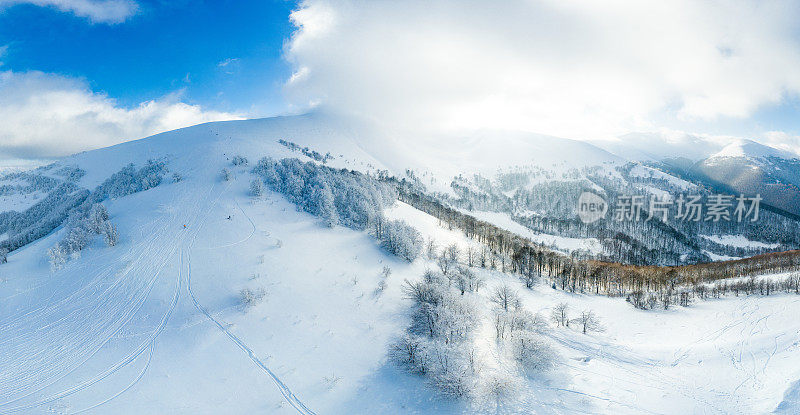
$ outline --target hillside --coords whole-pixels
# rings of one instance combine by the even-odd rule
[[[410,373],[389,357],[393,346],[415,319],[405,280],[419,282],[426,271],[440,269],[439,259],[423,254],[411,263],[391,254],[366,230],[338,225],[330,227],[281,192],[268,188],[258,197],[252,196],[253,169],[262,157],[291,158],[339,169],[404,178],[449,201],[460,197],[452,178],[462,174],[464,186],[478,186],[474,175],[493,175],[508,149],[519,157],[503,166],[513,172],[538,172],[537,180],[508,180],[479,190],[495,195],[568,179],[573,169],[600,165],[590,178],[654,177],[666,186],[690,187],[695,185],[641,165],[615,171],[629,162],[582,143],[543,137],[508,135],[505,151],[478,135],[464,150],[450,150],[444,141],[425,149],[398,136],[383,136],[375,126],[319,113],[302,116],[204,124],[66,158],[26,175],[7,176],[0,212],[14,212],[0,241],[17,241],[13,229],[31,229],[60,211],[48,208],[33,225],[20,216],[44,200],[68,211],[86,197],[104,205],[118,239],[107,244],[108,231],[101,228],[55,267],[48,263],[48,250],[69,239],[80,220],[73,211],[42,237],[15,245],[0,273],[0,414],[11,413],[385,413],[550,413],[797,412],[800,363],[797,357],[800,297],[784,293],[693,300],[690,306],[640,311],[622,299],[552,288],[553,280],[541,275],[528,288],[518,274],[477,266],[469,268],[484,284],[463,295],[474,306],[475,322],[467,339],[480,369],[468,376],[476,385],[466,399],[443,396],[426,376]],[[533,332],[554,353],[550,370],[526,372],[510,356],[503,339],[496,338],[494,292],[505,285],[518,295],[517,309],[539,316]],[[382,212],[389,219],[403,219],[439,248],[457,246],[459,267],[466,267],[466,253],[482,249],[480,243],[436,218],[396,200]],[[591,235],[550,234],[524,227],[501,209],[477,209],[476,217],[565,251],[598,249],[600,242]],[[571,318],[591,309],[603,326],[584,334],[576,325],[561,327],[550,318],[553,307],[566,302]],[[240,292],[245,288],[264,297],[245,308]],[[766,243],[735,247],[748,254],[748,249],[780,249]],[[706,238],[713,247],[731,238]],[[521,164],[533,159],[542,171]],[[477,160],[474,165],[460,166],[457,160]],[[793,275],[776,275],[768,278],[787,280]]]

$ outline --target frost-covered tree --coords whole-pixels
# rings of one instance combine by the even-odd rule
[[[87,217],[85,219],[86,226],[93,232],[99,234],[104,232],[106,223],[108,223],[109,219],[109,215],[107,210],[104,205],[97,203],[91,207]]]
[[[48,254],[50,265],[52,270],[57,270],[63,268],[67,261],[68,256],[63,250],[61,245],[58,244],[48,250]]]
[[[322,218],[326,226],[333,227],[339,223],[339,215],[336,208],[334,195],[329,185],[324,181],[320,180],[311,190],[309,197],[310,199],[308,202],[310,211],[314,214]]]
[[[532,313],[520,307],[507,311],[502,308],[495,310],[494,321],[496,336],[499,341],[507,338],[515,338],[519,333],[528,332],[535,333],[544,330],[545,324],[540,315]]]
[[[483,279],[476,275],[472,270],[467,267],[457,267],[455,272],[451,273],[451,276],[455,283],[455,285],[463,296],[466,292],[477,292],[484,284]]]
[[[456,398],[462,398],[471,395],[476,388],[477,380],[470,364],[469,351],[465,349],[462,345],[432,341],[429,346],[429,350],[428,354],[432,361],[429,365],[434,369],[429,371],[428,376],[431,384],[444,394]]]
[[[589,310],[583,310],[578,318],[571,320],[579,326],[584,334],[590,331],[602,331],[603,329],[600,320],[593,311]]]
[[[563,302],[558,304],[552,309],[551,314],[551,320],[559,326],[569,326],[569,305]]]
[[[448,260],[453,263],[457,263],[459,261],[461,252],[457,244],[454,243],[449,245],[445,248],[445,254]]]
[[[70,212],[65,223],[66,232],[64,237],[48,252],[52,268],[56,270],[63,266],[68,259],[79,255],[80,251],[89,245],[94,235],[102,235],[106,243],[111,247],[117,244],[119,236],[116,228],[110,221],[107,209],[100,203],[89,204],[85,203]]]
[[[428,238],[426,241],[426,255],[429,260],[435,260],[437,257],[437,249],[438,249],[436,241],[432,238]]]
[[[95,189],[91,194],[90,199],[92,203],[97,203],[107,198],[117,198],[129,195],[138,192],[147,190],[157,186],[163,181],[163,178],[167,171],[166,163],[162,161],[148,160],[146,164],[137,170],[135,164],[130,164],[124,167],[118,172],[114,174]]]
[[[132,164],[127,165],[112,175],[91,191],[79,187],[74,183],[85,173],[80,169],[69,166],[50,172],[55,175],[64,177],[64,182],[39,174],[35,176],[43,178],[32,180],[36,187],[31,191],[46,191],[47,195],[23,212],[0,212],[0,233],[5,233],[8,237],[0,243],[0,248],[12,251],[40,238],[63,226],[62,238],[57,249],[52,250],[51,261],[56,269],[61,266],[67,259],[76,256],[90,241],[94,234],[107,234],[113,236],[110,240],[115,241],[116,237],[107,225],[108,213],[101,202],[107,199],[121,197],[159,185],[167,171],[166,165],[163,161],[149,160],[141,169]],[[52,169],[53,165],[35,170],[41,173]],[[0,195],[4,191],[0,185]]]
[[[521,306],[521,300],[517,292],[507,285],[501,285],[503,286],[496,287],[490,298],[492,302],[505,311],[513,310]]]
[[[444,275],[448,275],[450,271],[456,264],[449,260],[445,252],[443,251],[436,260],[436,264],[437,264],[440,270]]]
[[[418,230],[401,220],[387,222],[382,233],[381,246],[388,251],[412,263],[419,255],[422,249],[423,240]]]
[[[410,372],[422,376],[441,393],[455,398],[490,399],[500,407],[502,402],[515,394],[521,381],[520,372],[531,373],[547,370],[554,364],[557,355],[537,333],[543,326],[540,317],[523,310],[515,299],[513,290],[498,288],[502,298],[495,312],[499,328],[497,342],[499,353],[493,355],[498,358],[513,360],[499,362],[498,368],[487,368],[482,354],[476,351],[474,329],[482,325],[481,301],[487,301],[486,297],[470,294],[467,289],[458,286],[458,274],[465,280],[472,279],[464,267],[453,267],[448,275],[434,271],[426,271],[421,280],[413,282],[405,281],[404,293],[414,302],[411,324],[406,334],[390,345],[389,356],[393,361]]]
[[[239,294],[240,302],[244,310],[247,311],[262,302],[266,296],[266,291],[262,286],[254,290],[247,288],[240,290]]]
[[[114,246],[118,243],[119,235],[116,226],[108,221],[103,223],[102,228],[100,233],[103,235],[105,243],[109,246]]]
[[[264,187],[263,183],[260,179],[256,178],[251,181],[250,186],[250,195],[254,197],[259,197],[263,196],[265,190]]]
[[[4,248],[0,248],[0,264],[3,264],[8,262],[7,256],[9,252],[8,253],[8,249]]]
[[[420,374],[425,374],[428,370],[428,360],[426,345],[428,344],[424,338],[413,334],[406,334],[401,337],[390,346],[389,356],[397,363],[413,373]]]
[[[232,174],[229,169],[225,168],[223,168],[220,173],[220,175],[223,181],[230,181],[232,178]]]
[[[276,168],[276,162],[272,159],[268,157],[265,157],[258,161],[257,165],[252,172],[260,176],[269,187],[276,188],[281,179],[278,175]]]
[[[245,157],[240,155],[237,155],[232,158],[232,163],[234,166],[247,165],[249,160]]]
[[[541,372],[551,369],[557,361],[557,355],[554,349],[540,336],[528,331],[524,331],[513,338],[509,340],[513,357],[526,371],[532,371]]]
[[[383,208],[393,203],[396,197],[395,191],[389,186],[368,175],[353,171],[334,169],[311,162],[302,162],[296,159],[283,159],[277,162],[270,158],[262,158],[256,165],[252,172],[260,177],[267,186],[283,195],[300,209],[323,218],[327,225],[339,224],[357,230],[366,230],[378,219]]]

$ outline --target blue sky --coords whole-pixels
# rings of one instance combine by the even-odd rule
[[[9,7],[0,13],[0,44],[7,47],[0,69],[18,72],[37,70],[86,80],[93,91],[107,94],[123,106],[130,106],[171,93],[181,92],[183,101],[220,111],[254,114],[270,114],[285,109],[281,89],[291,70],[282,58],[282,45],[292,32],[289,13],[296,6],[295,2],[278,0],[156,1],[138,1],[138,12],[121,23],[94,23],[88,18],[46,7],[24,4]]]

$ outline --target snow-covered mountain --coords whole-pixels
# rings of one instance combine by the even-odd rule
[[[777,149],[750,140],[740,139],[729,144],[718,152],[711,155],[708,160],[727,158],[737,158],[764,159],[773,157],[785,159],[789,160],[797,158],[797,156],[789,152]]]
[[[764,199],[766,204],[795,215],[800,214],[800,176],[796,173],[800,164],[798,155],[749,140],[737,138],[696,136],[687,134],[634,133],[623,136],[619,141],[610,141],[598,142],[597,145],[628,160],[642,162],[658,167],[684,179],[701,182],[714,188],[720,192],[733,193],[760,194]]]
[[[793,214],[800,215],[800,158],[790,153],[747,140],[740,140],[730,144],[710,157],[696,164],[691,171],[691,173],[736,192],[761,195],[768,204]]]
[[[2,176],[0,187],[0,244],[13,248],[0,272],[0,413],[145,413],[406,414],[507,412],[512,413],[596,413],[797,412],[800,366],[796,351],[800,301],[789,295],[727,297],[664,310],[640,310],[621,299],[554,288],[547,277],[528,283],[497,265],[478,266],[474,255],[487,249],[485,244],[404,203],[393,202],[382,212],[388,220],[404,220],[442,252],[453,245],[459,271],[482,283],[458,292],[462,280],[454,280],[442,296],[470,310],[470,325],[461,342],[471,359],[460,366],[443,361],[464,354],[439,354],[439,365],[464,369],[455,375],[437,369],[413,374],[390,357],[415,320],[407,282],[421,282],[426,271],[440,269],[443,259],[423,254],[409,263],[365,231],[326,222],[323,208],[296,203],[291,189],[255,189],[261,158],[298,159],[297,169],[320,169],[344,181],[372,181],[385,174],[424,185],[428,192],[455,199],[460,195],[451,182],[480,191],[512,193],[550,183],[655,183],[680,188],[696,186],[659,170],[624,160],[587,143],[524,134],[484,132],[467,137],[416,138],[386,132],[371,123],[317,112],[301,116],[203,124],[69,157],[42,168]],[[466,210],[497,226],[566,249],[599,249],[600,241],[530,230],[504,212]],[[507,329],[522,331],[550,354],[536,365],[519,359],[518,337],[497,335],[500,318],[525,316],[526,325]],[[469,392],[460,398],[444,396],[435,385],[443,375],[463,382]],[[578,321],[590,311],[601,324],[584,334]],[[550,316],[563,303],[566,307],[571,327],[563,327]],[[361,192],[335,210],[362,212]],[[517,298],[503,308],[495,297],[505,287]],[[769,276],[774,281],[791,281],[791,274]],[[493,175],[486,188],[478,177]]]
[[[597,145],[619,156],[631,161],[658,162],[669,159],[686,160],[690,162],[695,162],[707,158],[723,149],[731,141],[725,138],[715,137],[703,137],[689,134],[677,133],[672,134],[652,133],[630,133],[620,137],[616,140],[607,140],[595,142]]]

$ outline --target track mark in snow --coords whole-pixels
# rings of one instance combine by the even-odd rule
[[[267,373],[276,385],[287,402],[296,409],[299,413],[307,415],[315,415],[315,413],[311,410],[298,398],[291,391],[255,354],[244,342],[228,330],[226,326],[216,319],[199,303],[194,294],[191,287],[191,259],[189,254],[187,254],[187,289],[196,308],[217,326],[222,331],[242,350],[248,354],[249,358],[265,372]]]
[[[153,356],[155,343],[151,341],[150,345],[148,357],[144,367],[142,369],[137,377],[129,384],[123,389],[112,396],[96,404],[89,407],[72,413],[72,415],[86,412],[93,409],[97,408],[107,403],[120,396],[131,388],[143,378],[149,368]]]
[[[164,267],[179,251],[168,248],[171,244],[164,243],[169,237],[169,224],[177,218],[173,215],[171,219],[163,218],[153,223],[158,231],[151,238],[133,246],[129,253],[130,261],[123,272],[115,272],[113,267],[107,267],[99,272],[93,272],[94,277],[75,283],[88,282],[62,299],[26,313],[18,314],[0,326],[16,329],[19,334],[2,340],[13,343],[4,351],[8,353],[0,359],[31,359],[30,342],[42,340],[42,329],[59,324],[74,324],[69,329],[55,330],[47,329],[46,333],[61,337],[51,339],[50,345],[38,354],[48,353],[45,360],[38,355],[36,361],[40,370],[18,373],[0,372],[0,395],[9,394],[9,400],[0,404],[0,413],[14,413],[29,410],[79,392],[107,378],[138,359],[148,348],[152,349],[157,338],[163,331],[177,305],[182,289],[181,266],[176,277],[172,301],[149,337],[130,353],[101,372],[88,379],[45,397],[15,407],[11,405],[64,379],[90,359],[110,340],[116,337],[128,324],[150,294]],[[36,331],[24,330],[21,323],[33,319],[41,320]],[[180,241],[194,240],[198,234],[194,226],[192,232],[184,233]],[[196,211],[207,198],[194,198],[191,210]],[[49,316],[54,316],[62,308],[67,308],[69,312],[55,320],[47,321]],[[72,271],[87,271],[91,264],[83,262]],[[102,321],[102,325],[86,327],[86,321]],[[103,402],[105,403],[124,392],[126,389]],[[68,359],[69,356],[80,356],[80,359]],[[200,224],[195,214],[194,224]],[[105,282],[112,274],[114,279]],[[81,304],[77,299],[88,300]],[[90,341],[84,340],[89,335]]]
[[[313,411],[306,406],[277,375],[265,365],[245,343],[234,334],[228,330],[227,325],[223,324],[215,318],[198,301],[192,289],[191,282],[191,250],[195,240],[193,237],[187,248],[185,256],[186,262],[185,266],[186,272],[186,287],[194,306],[222,331],[235,344],[248,355],[250,359],[266,373],[276,385],[286,401],[301,414],[308,415],[317,415]],[[243,212],[253,227],[253,234],[255,231],[255,225],[251,218]],[[181,254],[181,260],[183,261],[185,255]],[[245,239],[250,239],[252,234]]]
[[[134,361],[143,353],[150,348],[150,356],[144,370],[136,380],[130,385],[110,398],[95,406],[99,406],[117,397],[126,391],[141,378],[149,365],[155,342],[166,326],[178,302],[180,295],[182,280],[179,276],[176,282],[177,283],[175,292],[169,308],[160,321],[159,325],[149,338],[130,354],[110,367],[106,370],[90,379],[46,398],[30,404],[1,411],[0,413],[14,413],[40,406],[71,395],[87,388],[108,377]]]

